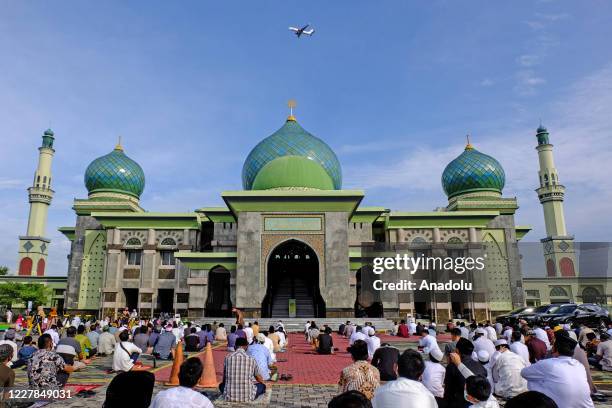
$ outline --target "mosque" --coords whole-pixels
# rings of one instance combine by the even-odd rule
[[[525,305],[525,289],[517,243],[531,228],[515,224],[518,203],[514,197],[504,195],[505,174],[500,162],[469,144],[445,168],[441,177],[448,204],[434,211],[418,212],[393,211],[384,207],[362,206],[364,191],[342,189],[342,167],[335,153],[325,142],[302,128],[292,113],[277,131],[260,141],[247,156],[242,169],[243,190],[221,192],[224,207],[203,207],[187,213],[146,212],[139,200],[145,188],[145,172],[119,143],[111,152],[93,160],[83,175],[88,198],[74,199],[75,225],[58,229],[71,241],[65,296],[60,294],[61,307],[74,312],[113,315],[125,307],[138,310],[143,316],[169,311],[194,318],[231,315],[232,306],[242,309],[246,317],[395,317],[410,314],[442,321],[458,317],[483,319]],[[487,272],[471,279],[481,282],[470,291],[383,292],[380,296],[364,296],[365,269],[372,261],[365,252],[377,246],[396,248],[415,255],[463,257],[484,255]],[[537,130],[540,186],[537,191],[544,208],[548,237],[542,241],[548,250],[545,261],[549,279],[577,276],[572,239],[566,232],[562,206],[564,187],[559,183],[547,130],[541,127]],[[51,174],[54,134],[49,129],[43,136],[38,168],[30,192],[31,209],[27,235],[19,238],[18,279],[45,282],[45,265],[49,242],[44,236],[47,209],[52,200]],[[412,278],[399,273],[398,279],[425,279],[435,271],[419,270]]]

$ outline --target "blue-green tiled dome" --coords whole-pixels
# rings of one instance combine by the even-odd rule
[[[302,156],[319,163],[331,178],[335,189],[341,189],[342,180],[341,167],[336,155],[326,143],[306,131],[290,116],[284,125],[274,133],[257,144],[249,154],[245,161],[242,172],[243,187],[246,191],[252,189],[254,180],[259,172],[266,164],[279,157],[286,156]]]
[[[505,173],[500,163],[492,157],[478,151],[468,144],[464,152],[448,164],[444,170],[442,176],[442,184],[445,192],[449,198],[462,194],[482,191],[495,192],[501,194],[505,183]]]
[[[108,154],[95,159],[87,168],[85,174],[85,184],[89,194],[104,192],[110,192],[130,195],[139,198],[144,189],[145,183],[144,173],[140,165],[126,155],[119,144],[113,151]]]

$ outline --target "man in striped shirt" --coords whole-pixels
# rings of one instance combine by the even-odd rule
[[[263,379],[259,371],[257,363],[255,359],[247,354],[248,343],[245,338],[237,338],[235,346],[237,350],[225,357],[224,366],[223,381],[219,387],[226,401],[231,401],[246,402],[255,400],[258,396],[264,394],[266,389]]]

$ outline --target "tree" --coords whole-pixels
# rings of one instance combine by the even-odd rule
[[[4,276],[8,275],[9,269],[7,266],[0,266],[0,276]]]
[[[47,304],[50,294],[50,289],[42,284],[19,283],[15,282],[0,283],[0,304],[10,306],[13,304],[22,304],[27,305],[28,301],[32,301],[33,305],[43,305]]]

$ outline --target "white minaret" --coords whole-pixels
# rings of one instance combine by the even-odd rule
[[[19,236],[19,250],[18,275],[28,275],[43,276],[46,267],[48,250],[50,240],[45,238],[48,210],[52,200],[54,192],[51,188],[52,175],[51,170],[52,161],[55,151],[53,147],[54,135],[53,130],[49,129],[44,132],[42,144],[39,148],[39,159],[32,186],[28,188],[30,209],[26,236]]]
[[[538,143],[537,147],[539,162],[539,178],[540,186],[536,191],[544,212],[545,225],[547,237],[541,240],[544,246],[547,276],[553,277],[566,276],[564,277],[577,276],[578,272],[575,260],[573,236],[568,235],[566,228],[563,204],[565,188],[560,182],[558,172],[555,166],[553,154],[553,146],[549,141],[549,134],[546,128],[540,125],[536,135]]]

